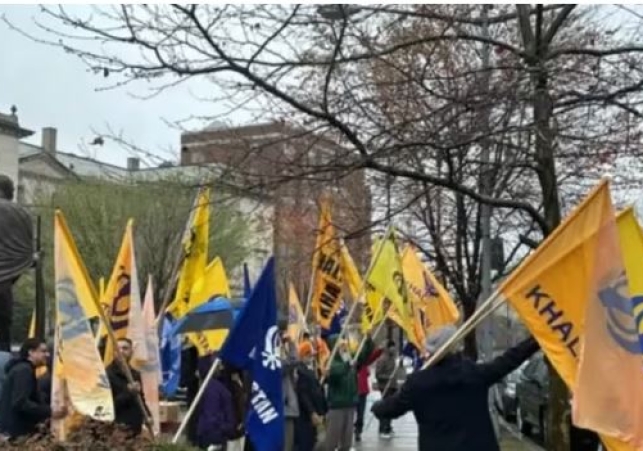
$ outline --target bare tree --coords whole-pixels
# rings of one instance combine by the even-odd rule
[[[368,170],[376,181],[381,176],[414,182],[423,194],[408,201],[426,202],[433,186],[454,192],[455,216],[467,210],[470,201],[494,206],[496,223],[501,215],[514,215],[516,233],[537,241],[557,227],[567,206],[608,167],[620,169],[620,162],[639,155],[643,48],[638,24],[615,23],[613,7],[580,7],[573,5],[501,6],[484,18],[477,6],[404,6],[386,5],[319,7],[312,5],[171,5],[99,7],[80,17],[61,7],[44,9],[38,25],[50,35],[37,38],[77,55],[115,86],[149,80],[158,92],[199,76],[211,80],[222,95],[217,99],[233,107],[291,119],[305,129],[343,142],[343,152],[311,160],[302,160],[258,183],[279,183],[286,179],[313,177],[330,182],[358,170]],[[567,394],[561,380],[554,378],[551,389],[549,450],[569,449],[568,435],[564,430]],[[482,171],[481,150],[492,146],[491,171],[494,178],[492,194],[480,193],[480,175]],[[486,45],[492,49],[492,59],[484,68],[476,56]],[[623,189],[639,186],[638,178],[628,175],[619,180]]]

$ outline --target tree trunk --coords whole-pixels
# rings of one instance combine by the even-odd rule
[[[545,235],[554,230],[561,221],[561,212],[556,174],[554,140],[551,124],[553,111],[551,99],[548,90],[548,82],[547,73],[542,64],[534,68],[532,79],[534,87],[533,110],[535,126],[535,141],[539,183],[541,187],[545,220],[548,227],[544,232]],[[550,451],[571,451],[571,441],[569,428],[570,420],[569,392],[565,384],[553,367],[549,366],[550,371],[549,398],[546,421],[550,432],[546,438],[546,449]]]

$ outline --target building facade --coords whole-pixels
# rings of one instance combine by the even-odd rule
[[[312,258],[315,242],[315,233],[318,227],[319,205],[322,196],[330,197],[332,204],[333,220],[341,236],[345,237],[349,248],[360,269],[365,271],[370,255],[371,196],[364,171],[355,171],[337,177],[336,173],[320,174],[316,169],[347,153],[336,141],[324,136],[294,127],[281,121],[230,128],[219,123],[200,131],[184,133],[181,139],[180,165],[209,164],[220,164],[228,179],[252,192],[263,192],[273,199],[274,212],[273,231],[274,252],[278,261],[280,295],[285,296],[287,284],[292,281],[302,299],[307,296],[310,283]]]

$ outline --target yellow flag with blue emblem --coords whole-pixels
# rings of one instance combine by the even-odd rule
[[[80,416],[87,416],[100,421],[114,421],[114,408],[111,389],[104,367],[94,341],[94,337],[83,305],[97,300],[81,298],[89,295],[86,289],[90,284],[87,274],[78,268],[84,268],[83,262],[74,260],[78,257],[61,212],[56,212],[55,219],[54,252],[56,304],[55,349],[52,373],[52,409],[66,407],[70,413],[66,419],[52,421],[52,430],[58,438],[63,439],[68,430]]]
[[[503,282],[498,291],[514,308],[539,344],[553,366],[571,390],[575,389],[584,327],[586,308],[592,295],[595,264],[600,231],[606,221],[614,217],[608,182],[603,180],[583,201],[511,275]],[[615,439],[601,436],[609,451],[625,451],[634,450],[630,446]]]
[[[633,210],[629,209],[618,218],[618,224],[613,216],[606,219],[600,231],[594,275],[594,289],[589,298],[585,318],[584,336],[573,401],[573,421],[577,426],[595,431],[603,435],[625,442],[639,450],[643,448],[643,372],[642,351],[639,328],[634,312],[635,305],[639,305],[643,291],[643,237]]]
[[[402,256],[402,264],[409,295],[414,306],[417,310],[416,316],[421,317],[421,323],[424,329],[429,333],[437,328],[450,324],[456,324],[460,318],[460,312],[455,303],[448,292],[421,260],[415,248],[409,244],[404,250]]]

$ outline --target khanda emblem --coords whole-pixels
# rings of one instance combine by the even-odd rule
[[[423,297],[427,300],[429,299],[438,297],[438,293],[436,288],[435,286],[431,281],[426,273],[427,272],[423,272],[424,290]]]
[[[633,317],[633,313],[636,297],[634,300],[630,299],[628,289],[628,282],[624,272],[615,280],[612,280],[610,284],[599,290],[598,296],[602,305],[606,312],[606,327],[613,340],[622,348],[628,352],[634,354],[640,354],[642,350],[639,329]]]
[[[280,344],[279,331],[277,326],[273,326],[268,329],[265,338],[264,349],[261,354],[262,358],[262,365],[266,368],[274,371],[281,368]]]

